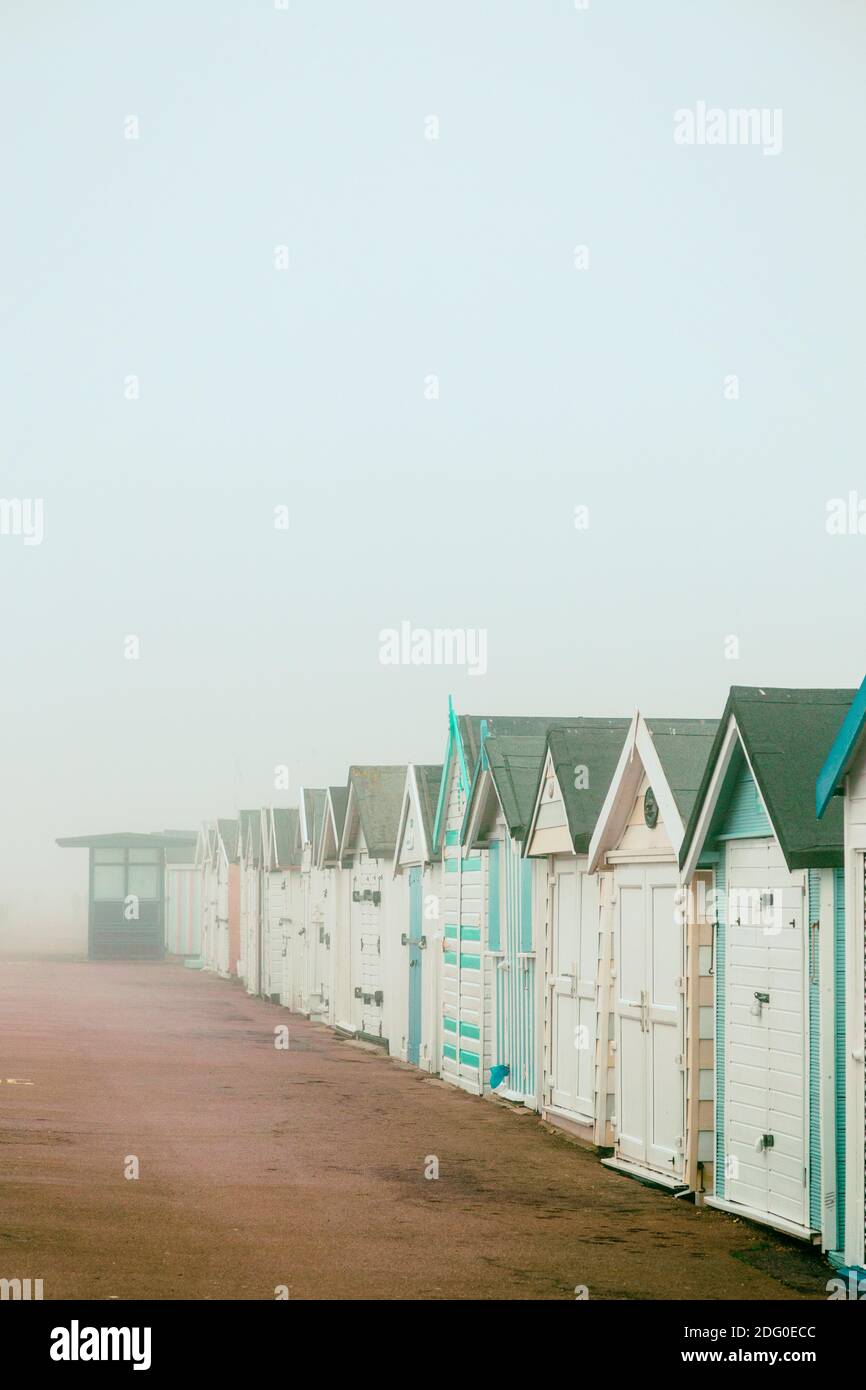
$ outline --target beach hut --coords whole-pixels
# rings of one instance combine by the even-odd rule
[[[845,1201],[845,1155],[839,1132],[829,1118],[838,1104],[837,1019],[844,1013],[844,939],[843,818],[840,801],[831,801],[820,820],[815,809],[815,782],[852,700],[853,690],[737,688],[731,690],[678,856],[686,883],[704,867],[713,873],[714,1087],[715,1148],[712,1189],[705,1202],[831,1249],[838,1247],[838,1211]]]
[[[290,947],[297,875],[300,864],[298,849],[298,811],[294,808],[264,808],[261,814],[262,863],[261,948],[261,966],[258,992],[273,1002],[292,1004],[286,996],[287,969],[286,960]]]
[[[694,719],[645,719],[638,711],[632,722],[588,848],[588,872],[598,876],[603,970],[608,987],[603,1007],[610,1021],[613,1111],[610,1121],[613,1154],[604,1162],[630,1175],[676,1190],[695,1190],[713,1159],[714,1125],[710,1093],[711,1071],[700,1064],[708,1059],[712,997],[712,928],[703,909],[711,882],[702,872],[693,882],[705,890],[691,912],[679,868],[678,855],[717,732],[718,721]]]
[[[816,787],[816,812],[820,820],[837,811],[841,799],[843,818],[843,866],[834,870],[835,901],[844,900],[844,914],[834,914],[833,955],[831,966],[829,947],[825,942],[822,980],[832,980],[835,988],[822,990],[827,1052],[835,1045],[835,1090],[824,1094],[824,1135],[834,1134],[835,1153],[824,1151],[824,1165],[836,1162],[835,1256],[862,1279],[866,1275],[864,1245],[864,1162],[866,1158],[866,1098],[864,1094],[864,999],[866,995],[864,925],[866,889],[866,679],[849,707],[819,775]]]
[[[403,922],[398,922],[401,950],[394,947],[392,985],[396,1022],[390,1042],[392,1053],[430,1073],[439,1070],[439,979],[444,935],[441,911],[441,853],[433,849],[433,828],[443,766],[410,764],[407,769],[396,841],[393,873],[405,878],[408,892],[403,899],[407,910]]]
[[[161,959],[165,952],[165,930],[166,851],[180,849],[189,861],[193,859],[197,837],[195,832],[173,831],[148,833],[124,832],[58,838],[56,842],[62,848],[85,848],[89,851],[88,952],[90,959]]]
[[[241,947],[240,918],[240,825],[237,819],[221,818],[216,821],[216,833],[214,837],[212,869],[216,879],[216,938],[213,964],[209,967],[224,978],[238,975]]]
[[[525,810],[525,782],[536,779],[546,734],[555,725],[573,722],[566,717],[458,716],[449,699],[448,734],[434,828],[434,848],[443,855],[444,947],[441,974],[441,1077],[475,1095],[491,1090],[491,1073],[499,1094],[533,1103],[537,1092],[537,1034],[531,1004],[537,997],[537,979],[532,952],[521,950],[531,936],[533,870],[520,868],[520,835],[512,835],[503,816],[491,837],[490,809],[500,804],[495,778],[482,758],[482,744],[486,738],[528,738],[536,742],[509,751],[521,787],[520,804]],[[510,774],[503,768],[500,788],[514,818],[514,792],[503,787]],[[494,1060],[500,1040],[515,1066]],[[537,754],[535,777],[528,779],[525,770]],[[471,818],[466,814],[471,797],[474,803]],[[506,742],[498,745],[506,762]],[[496,843],[491,858],[488,836]],[[491,924],[495,949],[489,946]]]
[[[601,922],[598,876],[588,871],[588,847],[630,726],[627,719],[584,718],[549,731],[525,839],[525,856],[535,862],[547,885],[539,915],[537,955],[541,981],[541,1111],[545,1119],[568,1133],[600,1148],[610,1147],[612,1106],[611,1056],[607,996],[609,958]]]
[[[496,732],[488,733],[487,721],[482,722],[480,751],[460,832],[464,859],[485,850],[487,891],[483,900],[481,925],[476,928],[461,921],[460,942],[474,940],[489,968],[489,1026],[484,1035],[484,1079],[500,1097],[538,1110],[541,1092],[541,1059],[539,1019],[541,1015],[541,973],[538,968],[538,923],[543,922],[547,886],[545,866],[523,856],[523,845],[531,817],[551,720],[509,720],[527,731],[516,734],[499,733],[500,720],[492,720]],[[456,925],[447,925],[447,934],[456,941]],[[445,944],[449,964],[456,953]]]
[[[239,811],[238,821],[239,827],[238,856],[239,872],[240,945],[237,973],[246,986],[248,993],[258,995],[261,991],[262,969],[262,813],[260,809]]]
[[[389,914],[397,921],[402,919],[399,901],[407,892],[402,879],[393,877],[393,859],[407,766],[366,765],[350,767],[345,819],[339,858],[350,874],[349,914],[349,952],[352,982],[352,1030],[356,1036],[387,1046],[397,1023],[393,997],[386,987],[393,968],[394,948],[389,926]]]
[[[329,944],[332,978],[328,1022],[340,1032],[348,1035],[353,1034],[354,992],[349,934],[350,914],[349,907],[350,893],[349,872],[341,865],[340,852],[349,789],[344,786],[329,786],[326,791],[323,812],[321,833],[316,851],[316,865],[322,875],[324,906],[324,932]]]
[[[201,964],[206,971],[214,969],[216,954],[217,880],[214,862],[214,846],[217,834],[215,821],[202,822],[198,835],[195,860],[199,876],[202,919],[201,940]]]
[[[167,847],[165,851],[165,945],[167,953],[193,960],[200,960],[202,948],[203,920],[203,891],[202,876],[198,860],[199,840],[198,835],[194,844]]]
[[[326,794],[325,789],[301,788],[299,798],[299,835],[301,915],[307,954],[306,1009],[310,1018],[317,1021],[332,1022],[333,958],[330,934],[326,928],[325,913],[326,872],[318,866],[318,850],[323,828]]]

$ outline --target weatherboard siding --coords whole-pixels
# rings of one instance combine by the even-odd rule
[[[483,930],[486,902],[486,852],[477,852],[464,858],[459,839],[466,805],[459,778],[459,759],[453,758],[451,766],[444,821],[443,848],[444,947],[442,961],[442,1078],[475,1094],[481,1094],[489,1077],[489,1042],[493,1017],[493,995],[490,963],[485,961]]]
[[[750,770],[744,759],[740,772],[731,791],[722,828],[718,833],[718,838],[754,838],[773,835],[773,831]]]

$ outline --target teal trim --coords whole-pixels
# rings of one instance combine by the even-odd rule
[[[453,874],[458,872],[459,858],[449,858],[445,860],[445,870],[446,874]]]
[[[444,963],[447,965],[457,965],[457,956],[456,952],[446,951],[444,953]]]
[[[476,856],[463,859],[462,864],[463,873],[476,872],[480,872],[482,863],[481,856]]]
[[[459,844],[459,832],[452,830],[447,830],[445,836],[445,842],[446,846],[453,846]]]
[[[820,1230],[822,1225],[821,1136],[820,1028],[820,971],[819,938],[821,870],[810,869],[807,876],[808,886],[808,1012],[809,1062],[808,1095],[809,1129],[808,1143],[809,1161],[809,1221],[813,1229]]]
[[[531,952],[533,947],[532,900],[532,884],[533,862],[529,860],[520,860],[521,885],[519,911],[519,944],[521,952]]]
[[[499,841],[492,841],[489,847],[488,854],[488,946],[490,950],[496,951],[500,950],[500,848]]]
[[[714,954],[715,984],[715,1080],[716,1084],[715,1107],[716,1138],[714,1180],[716,1196],[725,1198],[725,1055],[726,1043],[725,1020],[726,942],[726,847],[722,845],[719,861],[715,869],[714,878],[716,894],[716,917]]]
[[[719,852],[714,850],[709,850],[705,848],[701,852],[698,859],[696,867],[699,869],[704,868],[713,868],[718,863],[719,857]]]
[[[457,1021],[447,1016],[443,1018],[443,1027],[447,1032],[457,1033]]]
[[[478,1055],[461,1049],[459,1054],[460,1062],[465,1065],[475,1069],[479,1069],[479,1059]]]
[[[448,787],[450,779],[450,772],[452,741],[452,737],[449,720],[449,731],[446,743],[446,749],[443,758],[443,768],[438,797],[433,830],[433,850],[438,850],[440,842],[440,832],[447,802]]]
[[[457,1061],[457,1049],[449,1044],[443,1044],[443,1055],[453,1061]]]
[[[844,1251],[845,1239],[846,1177],[846,948],[845,921],[845,870],[837,868],[833,872],[834,940],[835,1076],[835,1143],[837,1243],[839,1249]]]
[[[461,1023],[460,1028],[460,1034],[461,1038],[468,1038],[471,1040],[480,1040],[480,1028],[476,1025],[465,1023]]]
[[[459,929],[457,925],[453,924],[446,924],[444,930],[444,934],[447,939],[456,939],[459,935]]]
[[[460,933],[460,939],[464,941],[481,942],[481,928],[472,926],[461,926]]]
[[[721,827],[716,834],[716,839],[761,837],[771,835],[773,831],[750,770],[744,757],[741,769],[732,788]]]
[[[818,820],[822,817],[831,799],[839,787],[848,769],[859,742],[866,719],[866,679],[864,679],[854,698],[817,778],[816,789],[816,812]]]
[[[460,958],[460,964],[461,968],[480,970],[481,966],[481,960],[480,955],[461,953]]]
[[[468,797],[470,789],[470,781],[456,713],[451,695],[449,697],[449,720],[454,744],[458,752],[460,767],[461,784],[464,795]]]

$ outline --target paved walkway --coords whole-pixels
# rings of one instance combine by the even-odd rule
[[[586,1286],[590,1298],[822,1298],[829,1270],[812,1252],[710,1210],[696,1208],[603,1169],[593,1155],[547,1129],[534,1116],[472,1097],[242,992],[241,988],[178,965],[0,962],[0,1277],[43,1278],[45,1298],[270,1298],[285,1284],[291,1298],[574,1298],[576,1286]],[[274,1048],[274,1028],[289,1025],[289,1051]],[[430,1155],[439,1160],[438,1180],[424,1177]],[[138,1179],[123,1176],[131,1156],[139,1161]]]

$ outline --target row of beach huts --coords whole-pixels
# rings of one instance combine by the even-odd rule
[[[528,1107],[565,1132],[594,1146],[605,1165],[821,1246],[839,1266],[864,1266],[864,915],[866,899],[866,680],[860,690],[732,688],[721,719],[459,716],[449,701],[447,741],[442,765],[351,766],[345,785],[300,789],[296,806],[249,809],[190,833],[84,837],[60,842],[89,846],[91,955],[174,953],[314,1021],[369,1043],[472,1094]],[[143,925],[145,869],[161,863],[163,898]]]

